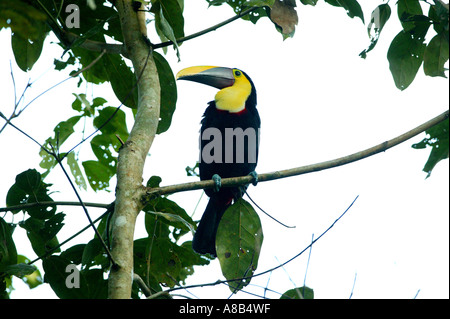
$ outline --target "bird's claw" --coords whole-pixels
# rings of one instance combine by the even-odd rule
[[[222,184],[221,183],[222,178],[217,174],[214,174],[212,177],[213,182],[214,180],[214,186],[213,188],[214,192],[218,192],[220,189]]]
[[[259,180],[258,177],[258,173],[257,175],[256,171],[253,171],[248,174],[253,177],[252,184],[254,186],[256,186]]]

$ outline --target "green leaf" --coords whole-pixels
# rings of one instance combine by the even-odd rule
[[[285,292],[280,298],[281,299],[314,299],[314,290],[306,286],[301,286],[303,287],[299,287],[291,289]]]
[[[22,255],[18,255],[18,263],[23,264],[25,264],[34,268],[34,270],[31,274],[26,274],[21,278],[24,283],[31,289],[35,288],[43,283],[43,279],[39,269],[31,265],[29,265],[30,260],[26,257]]]
[[[210,6],[218,6],[226,3],[231,6],[236,14],[240,13],[244,10],[249,7],[259,7],[248,14],[240,18],[250,21],[255,24],[262,17],[267,17],[268,15],[265,6],[271,7],[274,3],[274,0],[246,1],[248,0],[206,0]]]
[[[43,148],[41,148],[39,152],[39,156],[41,157],[41,161],[39,164],[40,167],[47,170],[43,175],[46,176],[52,168],[56,166],[57,162],[54,157],[54,156],[50,154]],[[48,138],[44,144],[43,146],[47,149],[49,149],[50,145],[49,145],[52,141],[53,143],[53,138]]]
[[[354,18],[355,16],[360,18],[364,24],[364,15],[360,5],[359,4],[356,0],[325,0],[325,2],[329,3],[329,4],[337,7],[341,7],[345,9],[349,17]]]
[[[12,33],[19,35],[25,39],[37,40],[41,36],[41,31],[40,27],[44,24],[47,17],[45,13],[37,9],[25,1],[9,0],[2,0],[0,3],[0,30],[3,28],[11,28]]]
[[[147,260],[150,251],[150,259],[145,263],[148,263],[151,270],[151,275],[159,282],[171,287],[175,286],[177,283],[176,279],[179,275],[182,268],[180,260],[174,249],[176,245],[167,238],[151,237],[153,239],[145,238],[139,239],[134,242],[135,269],[137,269],[142,273],[145,265],[144,261]],[[137,266],[138,262],[141,266]]]
[[[385,24],[388,20],[390,18],[391,12],[390,6],[387,4],[380,4],[372,13],[370,22],[367,28],[369,37],[371,42],[368,48],[363,51],[359,54],[362,58],[366,58],[366,54],[372,50],[376,45],[379,38],[381,32]]]
[[[83,269],[80,274],[82,275],[88,288],[88,299],[106,299],[108,295],[108,282],[104,278],[104,274],[102,269],[95,268],[97,269]]]
[[[121,110],[113,107],[106,107],[100,111],[98,116],[94,118],[94,125],[103,133],[95,136],[90,142],[92,150],[99,161],[87,161],[83,162],[83,166],[90,185],[95,190],[107,189],[109,186],[109,180],[116,174],[117,162],[117,154],[121,145],[116,135],[125,141],[128,139],[128,133],[126,125],[125,113]]]
[[[95,136],[91,141],[91,147],[94,153],[98,160],[101,164],[109,167],[114,170],[116,169],[117,161],[117,156],[113,156],[113,152],[117,153],[120,146],[117,137],[110,134],[101,134]]]
[[[108,75],[108,71],[105,67],[103,60],[105,60],[109,55],[105,54],[99,61],[98,58],[100,53],[98,52],[91,51],[78,47],[72,47],[71,49],[73,53],[78,59],[81,65],[80,69],[85,69],[82,73],[85,80],[91,83],[98,84],[111,80]],[[103,41],[105,39],[100,39]]]
[[[94,114],[90,103],[86,96],[86,94],[82,93],[83,94],[79,94],[71,93],[75,96],[75,100],[72,104],[72,109],[79,112],[83,112],[83,110],[86,115],[90,115]]]
[[[17,34],[12,34],[11,44],[15,58],[17,64],[22,71],[26,72],[32,69],[32,68],[39,58],[41,54],[44,42],[47,35],[47,31],[43,31],[37,39],[32,41]]]
[[[5,221],[0,216],[0,273],[4,267],[18,263],[17,262],[17,252],[14,241],[12,237],[13,226]]]
[[[439,162],[449,157],[449,119],[448,119],[433,127],[426,131],[429,136],[425,138],[420,142],[412,145],[413,148],[418,149],[423,149],[427,147],[427,146],[431,147],[430,155],[423,169],[423,171],[427,173],[427,178],[430,176],[433,169],[437,164]]]
[[[84,269],[88,269],[93,266],[99,265],[106,269],[109,265],[109,260],[105,254],[103,246],[98,238],[94,237],[93,239],[86,244],[83,252],[82,257],[81,263]]]
[[[28,194],[32,194],[37,192],[40,188],[41,184],[41,175],[34,169],[28,169],[28,170],[21,173],[16,176],[16,185],[26,193]]]
[[[180,207],[177,203],[164,197],[157,197],[149,202],[144,209],[147,213],[151,213],[159,216],[163,216],[165,218],[160,220],[164,223],[173,226],[186,232],[193,231],[194,222],[184,209]]]
[[[27,193],[20,188],[20,187],[15,184],[13,184],[8,191],[6,198],[6,203],[7,207],[15,206],[18,205],[26,203],[27,197],[28,199]],[[12,213],[15,214],[21,211],[19,210],[13,210]]]
[[[145,214],[145,228],[147,233],[150,238],[160,238],[167,237],[168,239],[170,232],[169,227],[169,223],[160,221],[165,219],[159,217],[159,216],[152,214]]]
[[[50,257],[43,259],[43,267],[45,274],[44,281],[49,284],[58,297],[62,299],[86,299],[89,295],[87,283],[82,273],[69,267],[71,264],[69,260],[58,256],[50,256]],[[67,283],[75,282],[70,280],[73,279],[79,279],[79,288],[73,287]]]
[[[17,264],[11,265],[4,267],[0,266],[0,272],[3,272],[10,276],[13,275],[19,278],[23,278],[27,275],[31,275],[34,271],[35,272],[36,268],[35,266],[26,264],[27,263],[19,263]]]
[[[446,39],[448,43],[449,39],[449,7],[440,1],[434,1],[434,5],[430,5],[429,14],[428,12],[428,17],[433,20],[433,29],[439,34],[443,34]]]
[[[74,128],[73,128],[78,122],[81,118],[81,116],[74,116],[65,121],[62,121],[54,128],[55,136],[54,140],[57,142],[57,145],[53,145],[56,147],[56,146],[60,147],[70,136],[70,135],[74,133]]]
[[[422,15],[423,13],[419,0],[399,0],[397,3],[397,11],[398,17],[402,24],[402,26],[405,31],[409,31],[410,29],[414,28],[414,23],[410,22],[412,21],[407,21],[411,16],[418,15]]]
[[[115,175],[115,170],[109,166],[101,163],[97,161],[90,160],[88,161],[84,161],[82,164],[89,183],[93,190],[97,191],[102,190],[107,190],[109,186],[110,179]]]
[[[117,98],[126,106],[131,108],[136,109],[138,105],[138,97],[136,83],[136,78],[134,74],[131,70],[126,64],[122,57],[118,55],[107,54],[103,56],[102,60],[104,68],[106,75],[106,79],[111,82],[111,86]]]
[[[86,246],[86,244],[78,244],[71,247],[64,251],[60,254],[60,257],[67,259],[72,263],[77,265],[81,264],[82,260],[82,256]]]
[[[300,0],[300,2],[304,5],[310,5],[315,6],[318,1],[319,0]]]
[[[230,290],[234,293],[248,285],[251,277],[257,267],[259,257],[263,239],[263,234],[260,220],[257,214],[251,205],[243,199],[240,198],[226,210],[219,225],[216,237],[216,250],[223,274],[227,280],[237,280],[229,283]]]
[[[161,95],[160,119],[157,130],[157,134],[160,134],[168,130],[171,124],[173,114],[175,110],[177,98],[177,90],[175,78],[172,71],[171,67],[163,56],[156,52],[153,52],[153,56],[158,72],[159,79],[161,90],[160,97]]]
[[[395,84],[398,89],[403,90],[407,88],[412,83],[423,60],[424,51],[426,46],[423,42],[423,38],[419,38],[408,32],[402,30],[393,40],[389,48],[387,56],[391,73],[394,79]]]
[[[147,182],[146,186],[152,188],[160,187],[160,183],[162,182],[162,178],[158,176],[151,176]]]
[[[154,2],[150,11],[155,14],[155,24],[156,30],[162,41],[164,41],[167,39],[173,42],[179,59],[179,52],[177,39],[184,37],[184,20],[182,12],[182,9],[179,4],[179,1],[175,0],[166,0],[162,1],[158,1]]]
[[[113,135],[118,134],[122,139],[126,140],[128,137],[128,132],[126,124],[126,116],[125,112],[115,107],[106,107],[100,111],[98,116],[94,118],[94,126],[100,130],[104,134],[109,134]]]
[[[0,30],[4,27],[11,27],[12,33],[11,44],[16,62],[21,69],[25,72],[31,69],[41,54],[44,41],[48,33],[48,28],[46,22],[46,14],[23,1],[2,0],[0,4]]]
[[[57,59],[54,59],[55,70],[56,70],[60,71],[64,69],[69,65],[74,65],[76,61],[75,62],[75,58],[72,53],[73,52],[68,52],[69,57],[68,57],[66,61],[62,61]]]
[[[65,214],[59,213],[52,218],[46,221],[39,219],[31,217],[24,221],[19,223],[19,226],[26,230],[28,239],[29,239],[31,244],[34,251],[38,256],[42,256],[50,251],[54,252],[58,252],[61,250],[59,248],[55,248],[59,245],[56,235],[63,225],[62,220]]]
[[[43,183],[41,178],[41,174],[34,169],[29,169],[21,173],[16,176],[16,183],[9,189],[6,202],[8,206],[13,206],[27,203],[46,202],[53,202],[52,198],[48,195],[48,188],[50,185]],[[53,216],[56,211],[56,205],[49,205],[45,206],[41,205],[39,206],[31,207],[23,210],[30,214],[30,216],[41,219],[47,219]],[[17,211],[13,212],[17,214]]]
[[[426,75],[431,76],[440,76],[446,78],[444,65],[448,61],[449,57],[449,43],[444,34],[438,34],[431,39],[425,50],[424,55],[424,71]]]
[[[71,172],[74,178],[75,182],[78,186],[80,188],[84,188],[82,189],[87,190],[87,186],[86,181],[84,177],[78,164],[78,162],[73,151],[67,155],[67,162],[69,166]]]
[[[194,274],[194,266],[199,265],[208,265],[213,258],[210,259],[206,256],[195,253],[192,248],[192,241],[186,241],[182,245],[178,246],[174,246],[176,252],[180,259],[182,268],[178,279],[184,282],[187,277]]]

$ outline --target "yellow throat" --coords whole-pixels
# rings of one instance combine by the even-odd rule
[[[231,113],[236,113],[241,111],[245,109],[245,103],[251,92],[252,88],[250,83],[243,73],[243,72],[237,69],[233,69],[234,79],[235,77],[235,82],[232,86],[224,88],[218,92],[215,96],[215,100],[216,108],[220,110],[228,111]]]

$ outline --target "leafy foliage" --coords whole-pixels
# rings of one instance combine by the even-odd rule
[[[423,171],[427,173],[427,178],[430,176],[433,169],[439,161],[443,160],[449,157],[449,121],[448,119],[426,131],[427,137],[420,142],[412,145],[413,148],[418,149],[424,149],[427,147],[431,147],[431,152],[429,157],[423,169]]]

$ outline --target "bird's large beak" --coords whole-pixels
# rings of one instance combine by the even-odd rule
[[[208,85],[216,88],[221,89],[232,86],[234,84],[235,80],[233,72],[233,69],[224,67],[206,66],[195,66],[183,69],[177,73],[177,81],[179,79],[192,81]]]

